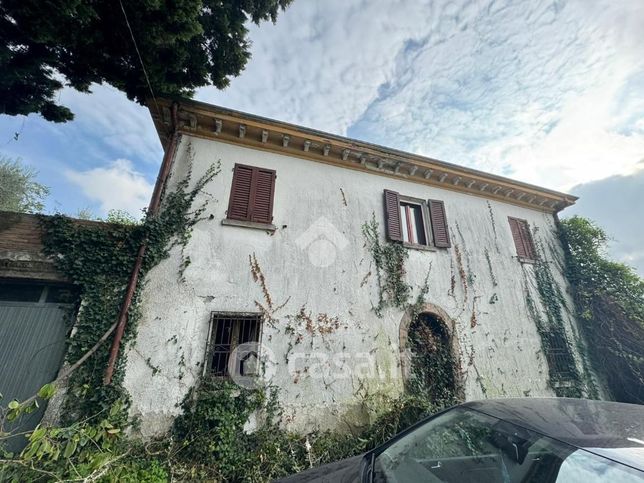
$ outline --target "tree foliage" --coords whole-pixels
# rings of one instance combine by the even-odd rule
[[[73,119],[70,109],[57,103],[56,93],[65,84],[82,92],[88,92],[92,83],[107,83],[125,92],[130,99],[143,103],[151,95],[139,56],[139,52],[155,95],[172,96],[190,96],[196,88],[211,84],[220,89],[228,86],[231,76],[239,75],[250,57],[250,44],[247,25],[249,20],[257,24],[267,20],[276,21],[279,10],[287,7],[292,0],[180,0],[169,2],[160,0],[122,1],[122,9],[119,1],[95,0],[57,0],[46,2],[38,0],[3,0],[0,4],[0,113],[14,115],[38,112],[48,121],[63,122]]]
[[[35,181],[37,173],[33,168],[22,164],[20,160],[14,160],[4,157],[0,157],[0,210],[18,212],[25,212],[29,213],[40,212],[44,207],[43,200],[49,193],[49,188]]]
[[[644,404],[644,281],[627,265],[609,260],[606,255],[607,234],[591,221],[581,217],[575,216],[561,222],[562,241],[567,251],[567,274],[572,286],[579,319],[589,347],[594,369],[601,377],[615,400],[625,402]]]
[[[97,221],[102,221],[115,224],[131,226],[140,224],[141,220],[138,220],[131,215],[128,211],[120,209],[110,209],[104,218],[95,214],[89,206],[78,210],[74,216],[72,217],[80,220]]]
[[[119,209],[112,209],[108,211],[107,216],[105,220],[107,223],[114,223],[122,225],[131,225],[129,226],[140,224],[129,212]]]

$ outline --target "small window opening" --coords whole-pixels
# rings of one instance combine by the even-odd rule
[[[229,377],[229,365],[231,353],[241,344],[253,342],[259,342],[260,322],[260,315],[253,315],[220,313],[212,313],[211,321],[210,337],[207,364],[207,372],[214,377]],[[246,374],[244,360],[236,361],[239,366],[235,370],[238,375],[251,375]]]
[[[407,243],[423,245],[427,245],[426,229],[423,214],[422,205],[408,202],[400,202],[400,212],[401,216],[403,241]]]
[[[560,382],[568,382],[576,380],[576,366],[575,361],[565,337],[559,331],[544,333],[545,350],[544,350],[550,371],[554,378]]]

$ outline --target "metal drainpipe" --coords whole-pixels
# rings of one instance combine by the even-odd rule
[[[117,359],[123,334],[127,323],[128,313],[136,287],[147,246],[146,241],[143,241],[139,248],[135,262],[130,277],[126,291],[125,297],[120,311],[107,367],[105,371],[103,383],[108,386],[112,381],[113,373]],[[161,195],[169,174],[173,157],[177,142],[178,136],[178,129],[177,115],[178,105],[175,101],[172,106],[172,123],[170,140],[164,154],[163,161],[159,171],[150,203],[147,212],[148,217],[156,215],[160,205]]]

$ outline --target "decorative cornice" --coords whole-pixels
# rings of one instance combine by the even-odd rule
[[[306,159],[351,169],[404,179],[423,184],[484,197],[548,212],[557,212],[575,203],[578,197],[442,161],[343,137],[192,100],[180,100],[178,109],[179,131],[190,135]],[[157,99],[157,104],[148,104],[151,115],[164,148],[167,142],[167,134],[171,121],[171,100]]]

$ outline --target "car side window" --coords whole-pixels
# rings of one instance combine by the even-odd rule
[[[376,457],[374,465],[374,481],[405,482],[502,483],[553,483],[574,482],[585,483],[642,481],[642,473],[607,459],[506,422],[472,410],[457,408],[436,417],[394,442]],[[615,475],[606,479],[606,474]]]
[[[644,473],[613,461],[583,450],[577,450],[569,455],[563,462],[557,474],[556,483],[602,483],[606,482],[613,483],[641,483],[644,479]]]

